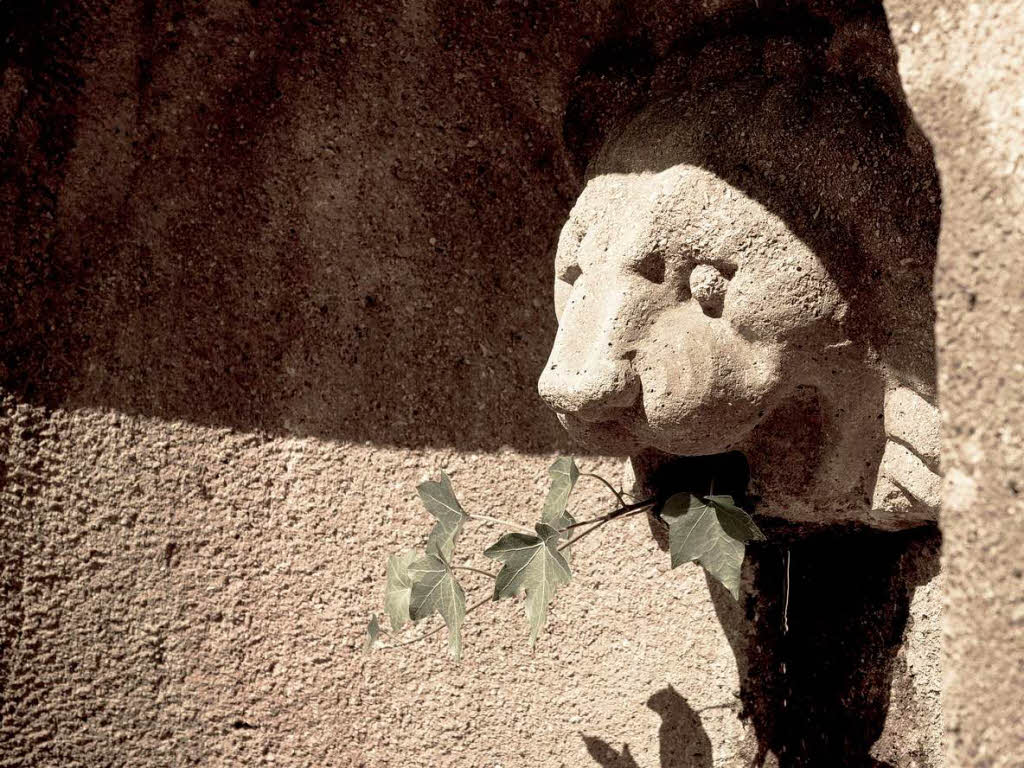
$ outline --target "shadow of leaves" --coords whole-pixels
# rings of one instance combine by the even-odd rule
[[[660,768],[710,768],[713,764],[713,752],[710,740],[701,722],[699,715],[673,687],[669,685],[653,694],[647,701],[647,706],[661,716],[661,724],[659,728],[659,746]],[[630,752],[628,744],[624,744],[620,753],[600,738],[584,735],[583,739],[589,754],[602,768],[641,768]]]

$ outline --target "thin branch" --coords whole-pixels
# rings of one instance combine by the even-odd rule
[[[485,576],[494,580],[497,576],[487,571],[470,566],[452,565],[449,567],[455,570],[462,570],[476,573]]]
[[[593,531],[601,527],[608,522],[608,519],[599,519],[595,524],[576,536],[571,538],[565,543],[558,547],[558,551],[561,551]]]
[[[790,599],[790,592],[791,582],[790,578],[791,550],[787,548],[786,552],[785,563],[784,588],[784,602],[782,620],[782,629],[783,635],[787,635],[789,630],[788,619],[788,615]]]
[[[646,511],[646,506],[644,507],[625,510],[617,510],[616,512],[621,514],[613,514],[600,519],[591,527],[559,546],[558,551],[562,550],[600,528],[612,520],[621,518],[630,517]]]
[[[730,703],[720,703],[722,704],[710,705],[693,711],[698,713],[702,713],[706,711],[721,709],[735,709],[737,705],[734,701]]]
[[[493,523],[533,533],[533,529],[523,525],[509,521],[484,515],[477,514],[469,515],[470,520],[479,520]]]
[[[630,504],[625,504],[619,508],[603,515],[586,520],[576,522],[559,530],[559,532],[565,532],[589,524],[614,519],[627,513],[647,508],[655,505],[657,501],[656,496]]]
[[[615,489],[613,485],[603,477],[594,473],[581,473],[579,477],[587,477],[596,479],[603,483],[615,497],[621,506],[625,506],[626,503],[621,492]]]
[[[417,643],[430,637],[447,628],[447,624],[443,623],[441,625],[418,637],[410,640],[383,646],[378,646],[375,650],[388,650],[402,647]],[[464,615],[468,615],[486,603],[492,602],[493,596],[489,596],[467,609]]]

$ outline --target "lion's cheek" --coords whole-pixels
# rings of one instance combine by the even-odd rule
[[[722,318],[740,335],[752,342],[802,342],[830,343],[843,339],[841,328],[848,307],[835,285],[809,257],[798,262],[788,263],[773,270],[741,270],[732,281],[725,297]]]
[[[775,345],[750,343],[723,328],[721,333],[706,334],[703,353],[679,353],[657,365],[649,364],[643,378],[643,409],[649,442],[659,449],[682,455],[700,455],[716,453],[736,448],[756,426],[766,411],[772,407],[785,388],[781,375],[780,350]]]

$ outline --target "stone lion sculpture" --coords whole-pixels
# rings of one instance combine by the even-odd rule
[[[657,468],[687,457],[713,457],[743,453],[759,512],[802,523],[860,523],[893,530],[934,520],[938,498],[938,418],[934,403],[933,318],[930,290],[938,227],[938,188],[931,150],[898,100],[835,76],[830,87],[807,95],[806,79],[772,76],[767,44],[751,53],[760,63],[727,82],[692,82],[679,94],[655,101],[608,138],[588,166],[585,186],[560,235],[556,257],[555,301],[559,327],[538,391],[578,442],[598,452],[627,455],[642,486]]]

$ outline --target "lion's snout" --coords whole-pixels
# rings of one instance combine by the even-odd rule
[[[597,422],[615,419],[615,414],[631,407],[636,403],[640,393],[640,383],[628,359],[589,359],[583,355],[558,354],[557,346],[537,384],[540,395],[550,407],[558,413],[571,414],[585,421]]]

